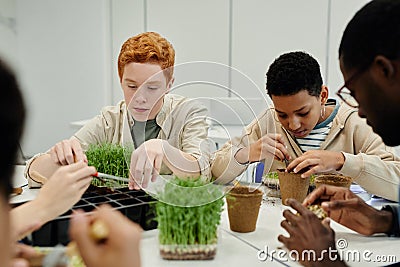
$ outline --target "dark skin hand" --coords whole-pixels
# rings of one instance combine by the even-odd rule
[[[347,188],[324,185],[322,185],[307,196],[303,203],[303,206],[307,206],[316,203],[321,203],[321,207],[326,211],[331,219],[363,235],[371,235],[377,233],[384,233],[390,230],[392,223],[392,213],[375,209],[367,204]]]
[[[298,252],[300,263],[304,266],[346,266],[339,258],[335,246],[335,241],[334,232],[329,225],[330,221],[328,217],[321,222],[314,213],[310,211],[297,201],[293,199],[287,199],[286,203],[298,212],[300,216],[296,215],[289,210],[285,210],[282,215],[286,218],[281,222],[281,226],[289,233],[289,238],[282,235],[278,235],[278,240],[284,244],[289,250],[294,250]],[[311,250],[315,252],[315,260],[311,255],[311,259],[309,261],[306,253],[303,260],[301,256],[304,250]]]

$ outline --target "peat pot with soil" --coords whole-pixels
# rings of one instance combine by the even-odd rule
[[[331,173],[329,174],[321,174],[316,176],[314,182],[316,187],[318,187],[323,184],[349,188],[352,183],[353,179],[351,177],[342,175],[340,174]]]

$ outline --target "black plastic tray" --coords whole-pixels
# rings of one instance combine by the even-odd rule
[[[130,190],[128,188],[114,189],[112,192],[107,189],[97,188],[96,191],[91,190],[84,193],[80,201],[74,205],[71,209],[57,218],[45,224],[38,230],[32,233],[31,240],[31,245],[36,246],[54,246],[58,244],[67,245],[70,240],[68,234],[69,222],[72,212],[72,210],[81,209],[87,212],[91,212],[97,207],[102,204],[108,204],[121,212],[131,220],[141,225],[144,230],[149,230],[157,228],[157,222],[154,220],[155,216],[155,209],[154,205],[157,201],[145,192],[141,190],[140,191]]]

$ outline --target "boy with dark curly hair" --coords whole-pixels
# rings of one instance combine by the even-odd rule
[[[266,74],[267,78],[266,89],[273,103],[273,107],[267,109],[246,127],[243,135],[235,138],[228,142],[216,153],[212,166],[212,174],[219,179],[228,182],[234,179],[246,169],[248,163],[261,161],[265,163],[264,173],[286,167],[282,161],[286,159],[291,161],[287,167],[288,171],[303,172],[302,177],[306,177],[318,173],[337,172],[350,177],[357,183],[370,193],[392,200],[397,200],[397,186],[400,175],[400,159],[396,157],[393,148],[387,147],[379,136],[367,125],[366,121],[358,116],[357,109],[346,105],[342,105],[335,99],[329,99],[328,87],[323,84],[319,64],[310,54],[300,51],[281,54],[270,66]]]

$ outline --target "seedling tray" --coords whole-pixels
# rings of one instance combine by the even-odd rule
[[[97,189],[88,191],[82,196],[81,200],[77,203],[68,211],[57,218],[45,224],[38,230],[32,233],[31,241],[33,246],[54,246],[58,244],[67,245],[70,241],[68,234],[69,222],[73,210],[80,209],[90,213],[102,204],[108,204],[115,209],[120,211],[132,221],[140,224],[143,230],[149,230],[157,228],[157,223],[154,219],[155,215],[155,209],[154,204],[158,201],[143,191],[130,190],[127,188],[123,188],[111,190],[104,188],[95,188]]]

